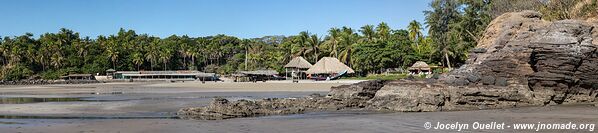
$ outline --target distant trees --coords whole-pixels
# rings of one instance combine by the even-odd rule
[[[441,64],[448,67],[458,66],[466,60],[468,51],[476,45],[491,19],[505,12],[531,9],[541,11],[545,18],[553,20],[590,17],[597,14],[597,0],[533,0],[524,2],[516,0],[493,1],[487,0],[433,0],[430,5],[431,9],[425,12],[425,21],[423,25],[415,20],[410,22],[406,29],[392,29],[388,24],[383,22],[376,25],[365,25],[356,30],[348,27],[335,27],[328,29],[327,35],[321,36],[304,31],[292,36],[267,36],[260,38],[241,39],[233,36],[219,35],[203,37],[193,37],[172,35],[166,38],[161,38],[137,33],[132,30],[120,29],[115,35],[99,36],[94,39],[87,37],[80,37],[78,33],[64,28],[55,33],[46,33],[41,35],[36,40],[30,32],[20,36],[0,37],[0,80],[16,80],[30,78],[54,79],[70,73],[104,73],[106,69],[127,70],[196,70],[226,74],[241,70],[272,69],[283,72],[282,66],[294,57],[302,56],[312,63],[317,62],[321,57],[332,56],[355,69],[359,75],[384,72],[388,68],[405,68],[419,60],[425,61],[431,64]],[[423,33],[424,25],[428,31],[427,37]]]
[[[440,58],[445,66],[449,67],[463,63],[467,58],[468,50],[476,46],[478,41],[481,37],[483,32],[491,20],[491,1],[483,0],[434,0],[430,5],[432,9],[424,12],[426,16],[426,24],[428,28],[428,33],[432,40],[431,40],[436,46],[438,53],[436,59]]]

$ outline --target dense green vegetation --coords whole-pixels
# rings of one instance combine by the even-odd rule
[[[430,4],[431,10],[425,12],[425,24],[413,20],[406,29],[391,29],[389,25],[383,22],[376,25],[366,25],[357,29],[346,27],[334,27],[329,29],[327,35],[317,35],[304,31],[292,36],[267,36],[260,38],[245,39],[224,35],[201,37],[178,36],[174,35],[164,38],[160,38],[145,34],[138,34],[132,30],[121,29],[117,34],[93,38],[80,36],[77,32],[62,28],[56,33],[46,33],[38,37],[29,33],[20,36],[0,37],[0,80],[15,80],[39,77],[46,79],[54,79],[70,73],[104,73],[106,69],[125,70],[196,70],[226,74],[241,70],[272,69],[283,72],[282,66],[295,56],[302,56],[312,63],[323,57],[335,57],[355,69],[358,75],[362,76],[384,72],[388,68],[405,68],[416,61],[420,60],[433,64],[451,67],[458,66],[464,62],[470,49],[474,47],[491,19],[505,12],[529,9],[542,11],[546,17],[554,20],[570,18],[586,14],[595,14],[596,0],[566,0],[534,1],[515,6],[507,1],[471,0],[435,0]],[[591,3],[583,6],[572,4],[563,5],[559,3],[568,1],[578,2],[582,1]],[[571,14],[562,10],[574,10],[581,13]],[[424,25],[428,30],[428,36],[424,36],[423,32]]]

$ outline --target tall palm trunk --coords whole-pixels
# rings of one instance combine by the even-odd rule
[[[194,69],[196,69],[195,66],[195,57],[193,55],[191,58],[192,62],[191,65],[192,65]]]
[[[245,63],[244,61],[245,65],[245,70],[249,70],[247,69],[248,65],[248,49],[246,46],[245,55]]]
[[[448,53],[445,52],[445,55],[446,63],[450,71],[452,69],[451,66],[450,59],[449,61]]]

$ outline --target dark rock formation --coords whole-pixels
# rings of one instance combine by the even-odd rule
[[[202,119],[206,120],[221,119],[255,116],[271,115],[290,114],[302,113],[307,110],[308,111],[336,110],[347,109],[356,109],[365,108],[369,105],[367,101],[373,98],[378,90],[383,87],[384,81],[376,80],[372,81],[366,81],[350,85],[344,85],[332,88],[327,97],[316,95],[311,95],[307,97],[299,98],[287,98],[283,99],[275,98],[269,98],[255,101],[241,100],[230,102],[228,100],[220,98],[216,98],[209,106],[193,108],[184,108],[178,111],[179,116],[184,119]]]
[[[277,102],[272,102],[272,99],[264,100],[259,102],[246,100],[240,100],[232,102],[222,98],[215,98],[208,107],[192,108],[185,108],[180,110],[178,114],[183,118],[188,119],[202,119],[206,120],[225,119],[242,117],[257,116],[269,115],[286,114],[292,114],[301,113],[305,110],[299,107],[295,107],[294,103],[297,103],[297,101],[292,99],[278,100],[273,100]]]
[[[529,86],[530,91],[541,92],[555,92],[551,95],[534,95],[534,97],[543,97],[557,103],[563,103],[581,101],[594,101],[583,97],[596,95],[598,87],[598,41],[593,39],[598,37],[598,23],[594,21],[566,20],[551,22],[542,20],[539,13],[531,11],[507,13],[497,18],[490,24],[478,46],[472,52],[470,58],[464,66],[451,72],[450,76],[460,77],[480,74],[484,77],[479,81],[484,85],[494,85],[499,86],[520,85]],[[463,83],[454,82],[448,77],[445,82],[457,86],[464,86]],[[470,81],[469,85],[478,83]]]

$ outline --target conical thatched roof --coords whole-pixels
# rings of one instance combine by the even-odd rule
[[[346,70],[348,74],[349,73],[355,73],[354,70],[338,60],[338,59],[330,57],[324,57],[321,59],[309,69],[305,72],[308,74],[314,74],[333,73],[338,73]]]
[[[288,61],[290,62],[283,67],[287,68],[293,68],[308,69],[313,66],[311,65],[313,64],[311,64],[302,57],[296,57],[294,58],[290,61]]]
[[[412,65],[409,69],[410,70],[430,70],[430,68],[428,64],[422,61],[418,61]]]

